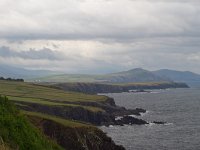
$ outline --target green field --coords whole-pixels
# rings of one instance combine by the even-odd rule
[[[98,79],[101,79],[102,75],[92,75],[76,74],[62,74],[60,75],[53,75],[39,78],[28,80],[29,81],[41,80],[39,81],[43,82],[97,82],[101,81]]]
[[[31,103],[35,103],[43,105],[54,106],[60,106],[77,107],[81,107],[85,109],[87,109],[91,111],[104,111],[101,109],[96,107],[88,106],[83,106],[75,103],[82,102],[92,102],[105,101],[106,97],[105,96],[91,95],[73,92],[65,92],[61,90],[51,88],[32,84],[32,83],[17,82],[9,81],[0,81],[0,95],[3,95],[8,96],[9,99],[18,103],[22,102]]]

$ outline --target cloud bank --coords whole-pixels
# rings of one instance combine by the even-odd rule
[[[41,1],[37,0],[19,0],[17,3],[10,0],[0,0],[0,63],[7,63],[24,67],[29,68],[59,69],[70,73],[79,72],[77,73],[93,72],[100,73],[116,71],[138,67],[142,67],[151,70],[165,68],[194,71],[200,73],[200,54],[199,50],[200,42],[200,2],[197,0],[105,0],[58,0],[45,0]]]

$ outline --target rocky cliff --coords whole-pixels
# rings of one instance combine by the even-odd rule
[[[52,106],[35,103],[20,102],[21,105],[17,105],[22,109],[28,111],[44,113],[47,114],[60,117],[65,119],[76,120],[84,122],[87,122],[97,126],[104,125],[108,126],[109,125],[113,125],[117,124],[118,125],[120,123],[115,121],[116,116],[139,115],[142,113],[146,112],[146,110],[137,108],[135,109],[127,109],[123,107],[116,106],[114,101],[113,99],[108,97],[106,101],[98,102],[79,102],[69,103],[72,104],[79,104],[80,106],[81,107],[75,106],[77,107],[69,106]],[[100,111],[94,111],[87,109],[84,108],[84,106],[93,106],[100,109],[98,110]],[[130,124],[126,122],[125,124]]]
[[[67,150],[126,150],[121,146],[119,146],[114,143],[111,138],[107,137],[107,135],[103,132],[97,128],[92,126],[91,126],[71,127],[60,124],[51,120],[41,118],[37,117],[29,116],[30,121],[44,133],[44,134],[53,139],[60,145]]]
[[[186,88],[190,87],[188,85],[184,83],[166,82],[161,82],[159,83],[138,83],[120,84],[111,84],[93,83],[59,83],[50,85],[51,87],[61,89],[67,91],[72,91],[86,93],[94,94],[97,93],[112,93],[127,92],[130,90],[150,89],[158,89],[177,88]]]

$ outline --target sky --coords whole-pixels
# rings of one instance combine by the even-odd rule
[[[138,68],[144,68],[150,70],[155,70],[163,68],[178,70],[187,70],[200,73],[200,0],[94,0],[15,0],[0,0],[0,64],[4,64],[31,69],[44,69],[60,71],[68,73],[107,73]]]

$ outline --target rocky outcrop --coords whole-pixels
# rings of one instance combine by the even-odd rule
[[[67,127],[50,120],[38,118],[39,117],[33,117],[28,116],[30,117],[30,121],[37,127],[46,135],[52,139],[53,139],[60,145],[67,150],[126,150],[121,146],[119,146],[114,143],[111,138],[110,138],[103,132],[97,128],[95,127],[90,126],[82,127]]]
[[[148,122],[144,121],[144,120],[129,116],[123,116],[123,117],[115,121],[116,126],[117,125],[122,125],[120,126],[127,125],[139,125],[150,124]]]
[[[154,121],[151,123],[163,125],[168,123],[167,122],[159,121]]]

